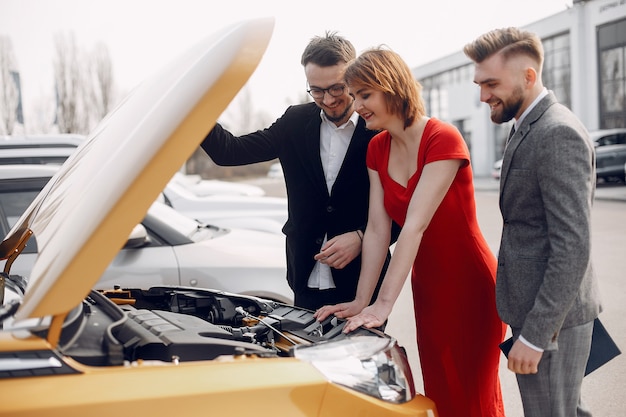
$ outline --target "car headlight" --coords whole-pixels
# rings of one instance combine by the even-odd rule
[[[380,399],[394,403],[401,403],[411,400],[415,395],[415,390],[412,375],[404,349],[399,346],[394,339],[374,336],[353,336],[337,341],[326,342],[313,345],[300,345],[294,347],[294,357],[309,362],[327,377],[330,381]]]

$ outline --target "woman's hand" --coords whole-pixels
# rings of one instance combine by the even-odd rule
[[[332,314],[339,318],[347,318],[358,314],[362,311],[366,304],[354,300],[350,302],[324,306],[317,310],[314,314],[314,316],[318,321],[322,321]]]
[[[375,303],[365,308],[358,314],[349,318],[343,330],[344,333],[348,333],[362,326],[368,328],[379,327],[383,325],[388,318],[391,311],[391,307],[385,307],[379,303]]]

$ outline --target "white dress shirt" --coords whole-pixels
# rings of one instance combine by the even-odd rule
[[[337,126],[326,118],[322,110],[321,112],[320,147],[320,157],[325,176],[328,193],[332,194],[332,188],[340,170],[353,134],[358,122],[358,115],[355,111],[348,121],[340,126]],[[332,276],[330,267],[317,261],[308,280],[308,287],[323,290],[336,287]],[[328,241],[325,235],[323,245]]]

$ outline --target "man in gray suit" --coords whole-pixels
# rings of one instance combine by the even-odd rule
[[[515,119],[514,128],[504,152],[500,183],[500,208],[503,218],[503,229],[499,251],[496,290],[497,307],[502,320],[510,325],[515,340],[508,357],[508,368],[516,374],[526,417],[543,416],[558,417],[591,416],[581,403],[581,386],[590,349],[593,324],[601,309],[597,287],[590,260],[591,211],[596,177],[593,145],[584,126],[570,110],[558,103],[554,95],[542,85],[543,50],[541,41],[535,34],[515,28],[504,28],[483,34],[464,48],[465,54],[475,62],[475,82],[480,88],[480,99],[491,107],[491,120],[499,124]]]

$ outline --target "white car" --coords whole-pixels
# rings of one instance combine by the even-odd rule
[[[279,162],[276,162],[271,165],[268,171],[267,176],[268,178],[273,179],[284,179],[284,175],[283,171],[282,166]]]
[[[264,189],[255,185],[237,182],[217,180],[213,179],[203,179],[200,175],[192,174],[184,174],[178,171],[172,178],[171,182],[179,184],[190,190],[194,194],[199,197],[203,197],[215,195],[228,195],[247,196],[260,197],[265,195]]]
[[[282,235],[282,228],[287,219],[287,199],[283,197],[275,197],[263,196],[259,197],[235,195],[215,195],[199,196],[195,194],[188,188],[175,181],[170,181],[162,193],[162,201],[173,208],[189,217],[204,223],[209,223],[229,228],[239,228],[263,231]]]
[[[217,180],[204,180],[197,176],[190,176],[177,172],[171,179],[163,190],[159,200],[188,216],[201,222],[208,223],[228,228],[237,228],[264,231],[282,235],[282,228],[287,219],[287,199],[282,197],[265,197],[263,189],[255,185]],[[21,137],[4,137],[0,142],[5,145],[0,146],[0,165],[13,164],[37,164],[60,165],[77,150],[79,135],[38,135],[37,146],[25,146],[26,143],[35,143],[34,139],[27,140]]]
[[[116,286],[148,287],[154,285],[178,285],[201,288],[212,288],[248,295],[253,295],[288,303],[293,303],[293,294],[286,281],[286,265],[284,249],[284,237],[271,233],[232,228],[227,229],[198,222],[159,202],[155,202],[141,223],[136,226],[125,245],[106,270],[96,285],[96,289],[112,288]],[[45,165],[0,165],[0,232],[5,235],[57,171],[60,167]],[[36,240],[32,237],[21,256],[10,266],[13,274],[29,276],[38,251]]]
[[[72,148],[76,148],[85,141],[85,137],[83,135],[75,134],[31,134],[27,135],[0,135],[0,149],[23,148],[63,148],[67,147]]]
[[[73,152],[79,146],[85,141],[85,137],[77,134],[38,134],[36,135],[0,135],[0,164],[38,163],[55,164],[62,164]],[[265,191],[260,187],[254,185],[229,181],[203,179],[198,175],[187,175],[178,171],[172,178],[171,182],[181,184],[198,196],[219,195],[239,195],[259,197],[265,195]]]

